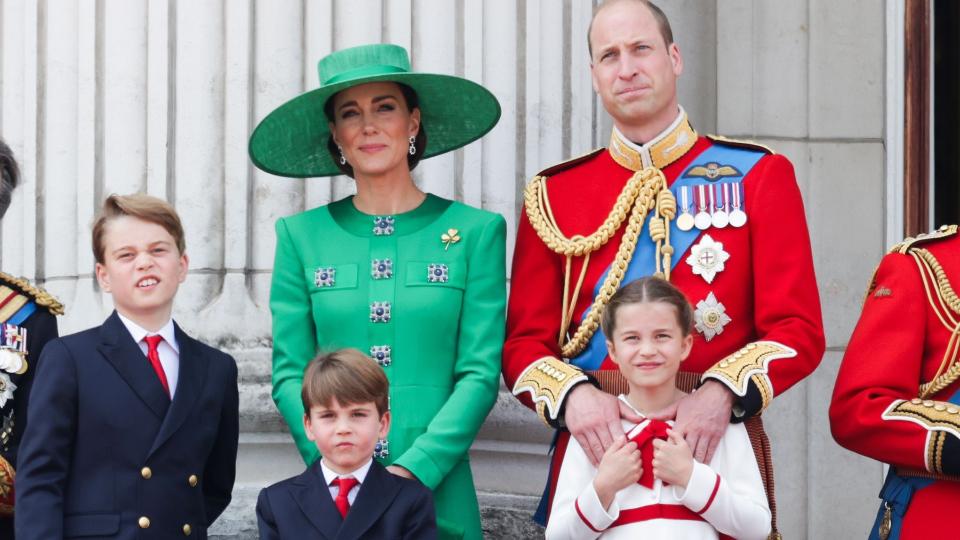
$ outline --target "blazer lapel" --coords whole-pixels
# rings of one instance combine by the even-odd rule
[[[168,412],[155,439],[151,454],[181,427],[190,414],[203,388],[207,371],[207,359],[198,342],[183,332],[181,328],[175,323],[175,334],[179,350],[179,374],[176,389]]]
[[[291,496],[309,521],[324,537],[332,540],[336,537],[343,520],[334,503],[320,467],[319,459],[295,480],[291,488]]]
[[[338,535],[338,540],[359,539],[380,517],[387,509],[400,491],[400,481],[379,463],[374,460],[359,490],[356,499],[350,509]]]
[[[143,352],[135,342],[115,311],[100,328],[100,342],[97,348],[105,358],[116,370],[124,381],[132,388],[134,392],[158,418],[163,419],[170,405],[170,400],[159,379]]]

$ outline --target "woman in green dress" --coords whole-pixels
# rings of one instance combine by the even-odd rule
[[[289,101],[268,115],[251,135],[250,154],[255,165],[270,173],[292,177],[330,176],[343,173],[355,178],[357,193],[353,196],[276,221],[277,243],[270,302],[273,321],[273,397],[307,465],[320,457],[315,446],[305,438],[300,393],[304,366],[318,352],[350,347],[366,351],[382,365],[390,381],[391,430],[375,454],[394,474],[416,478],[433,489],[440,531],[459,532],[466,538],[481,538],[480,517],[467,452],[498,393],[505,304],[505,223],[502,216],[422,192],[412,180],[411,171],[418,161],[465,145],[489,131],[499,119],[500,107],[494,96],[483,87],[461,78],[411,72],[406,50],[394,45],[369,45],[335,52],[319,61],[321,87]]]

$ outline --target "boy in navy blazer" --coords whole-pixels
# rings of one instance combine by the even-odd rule
[[[112,295],[116,309],[103,325],[50,342],[44,349],[27,411],[30,419],[21,443],[16,482],[16,536],[20,540],[84,537],[120,539],[207,538],[207,529],[229,503],[234,480],[238,438],[238,404],[237,367],[232,358],[189,337],[171,320],[172,305],[179,285],[186,278],[188,266],[182,226],[174,209],[162,200],[144,195],[111,196],[107,199],[92,231],[97,278],[101,288]]]
[[[301,396],[305,411],[304,424],[307,437],[316,444],[323,457],[301,474],[261,490],[257,504],[258,525],[261,540],[307,540],[311,539],[342,540],[365,538],[416,539],[434,539],[437,535],[432,492],[418,481],[393,475],[372,457],[379,441],[389,432],[388,380],[378,364],[356,349],[346,349],[320,356],[310,362],[304,375]]]

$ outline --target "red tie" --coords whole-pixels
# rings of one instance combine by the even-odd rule
[[[666,422],[657,420],[650,420],[640,433],[629,440],[636,442],[641,452],[642,465],[643,469],[641,477],[638,481],[639,485],[652,489],[654,481],[653,467],[652,463],[654,450],[653,445],[653,440],[657,439],[666,440],[667,436],[667,429],[671,428]]]
[[[350,507],[348,496],[353,487],[359,484],[359,481],[353,477],[338,477],[335,481],[339,487],[339,491],[335,500],[335,504],[342,517],[345,518]]]
[[[148,346],[147,357],[160,380],[160,381],[169,398],[170,394],[168,382],[162,365],[160,361],[158,350],[158,345],[164,339],[159,335],[151,335],[144,338]]]

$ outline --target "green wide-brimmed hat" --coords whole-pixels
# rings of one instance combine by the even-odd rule
[[[249,154],[256,167],[272,174],[291,177],[316,177],[342,174],[326,147],[330,132],[324,110],[325,103],[337,92],[361,84],[382,81],[402,83],[412,88],[418,97],[422,123],[428,133],[428,141],[422,159],[438,155],[463,146],[479,138],[493,128],[501,114],[500,106],[493,94],[479,84],[454,76],[411,72],[409,57],[403,47],[387,44],[376,44],[350,48],[335,52],[321,59],[318,65],[320,87],[288,101],[273,111],[259,123],[250,138]]]

